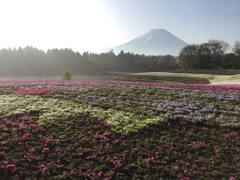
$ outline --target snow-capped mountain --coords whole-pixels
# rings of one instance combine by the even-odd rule
[[[117,55],[122,49],[125,52],[131,52],[135,54],[156,55],[178,55],[180,51],[183,47],[187,45],[187,43],[177,37],[166,30],[164,29],[154,29],[150,31],[142,35],[141,35],[130,41],[121,45],[111,48]]]

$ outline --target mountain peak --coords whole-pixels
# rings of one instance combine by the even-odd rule
[[[183,47],[187,45],[187,43],[183,41],[165,29],[159,29],[155,28],[141,35],[130,41],[119,46],[113,48],[113,50],[116,54],[122,50],[126,52],[132,52],[137,54],[154,55],[168,55],[166,54],[174,55],[178,55],[180,51]]]
[[[160,31],[164,32],[165,31],[166,32],[168,30],[159,28],[155,28],[149,31],[150,32],[162,32]]]

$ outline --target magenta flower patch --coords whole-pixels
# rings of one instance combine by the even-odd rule
[[[23,95],[41,95],[46,94],[52,92],[52,90],[46,89],[40,89],[31,88],[27,89],[19,89],[12,94]]]

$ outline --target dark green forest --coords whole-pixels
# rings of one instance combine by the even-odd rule
[[[70,49],[51,49],[46,52],[30,46],[24,48],[4,49],[0,49],[0,76],[58,76],[67,71],[72,73],[74,75],[90,74],[91,72],[102,71],[122,71],[137,72],[160,71],[164,71],[178,69],[240,69],[240,41],[236,41],[231,53],[229,50],[229,45],[223,41],[211,40],[207,43],[204,43],[199,45],[195,44],[191,44],[184,47],[180,52],[178,57],[169,55],[159,56],[145,56],[144,54],[140,55],[122,51],[117,55],[112,51],[99,54],[86,52],[81,54]]]
[[[70,72],[74,75],[90,74],[91,72],[100,71],[163,71],[177,68],[176,61],[176,57],[168,55],[166,56],[152,56],[138,55],[130,53],[126,53],[122,51],[117,55],[116,55],[111,51],[104,53],[98,54],[85,52],[81,55],[79,52],[75,52],[70,49],[56,49],[48,50],[47,52],[28,46],[29,47],[14,49],[4,49],[0,50],[0,76],[57,76],[61,74],[66,71]]]

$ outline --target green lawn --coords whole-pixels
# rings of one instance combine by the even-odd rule
[[[139,73],[135,73],[131,75],[132,77],[137,78],[148,79],[156,81],[162,81],[175,82],[187,84],[203,83],[218,84],[231,84],[240,83],[240,74],[224,75],[222,74],[229,74],[229,72],[227,71],[221,71],[222,75],[217,74],[216,72],[212,71],[214,73],[210,74],[205,74],[206,71],[204,71],[203,70],[201,74],[199,70],[198,73],[184,73],[186,72],[179,73],[182,71],[177,71],[179,72],[153,72]],[[211,71],[207,71],[209,73],[211,73]]]

